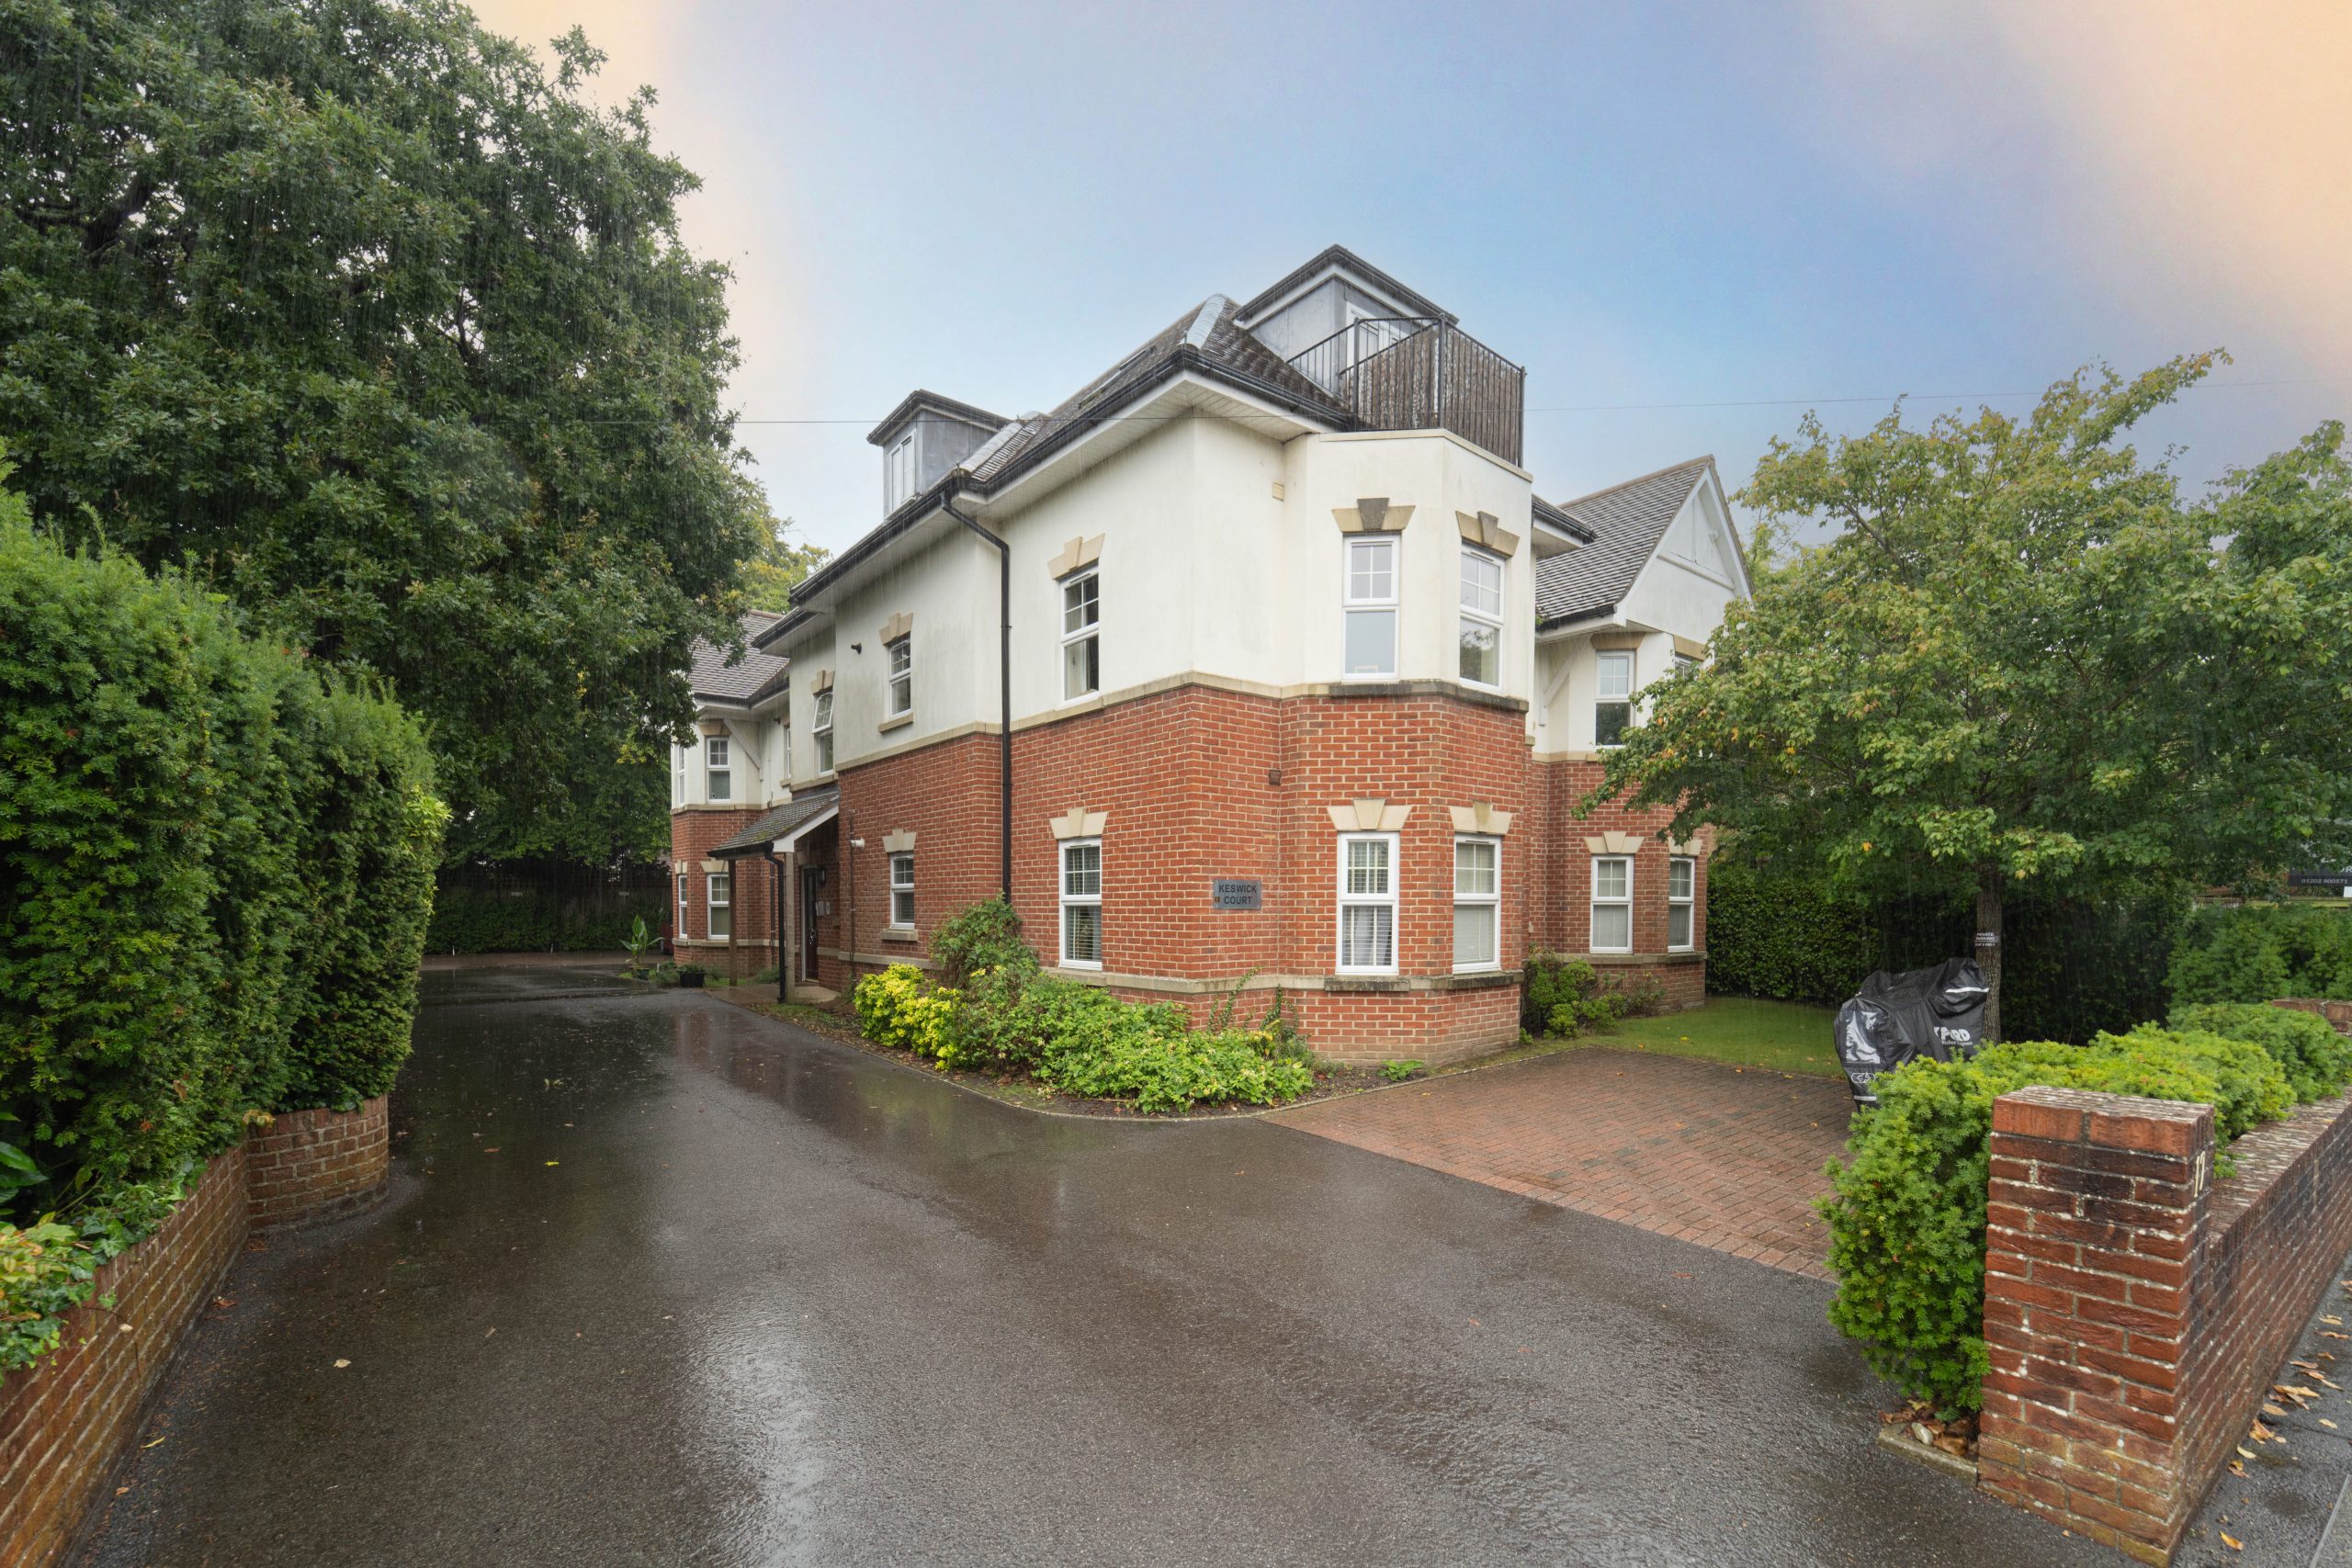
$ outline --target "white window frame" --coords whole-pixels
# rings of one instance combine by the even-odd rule
[[[1634,699],[1636,687],[1636,666],[1634,649],[1604,649],[1596,651],[1594,716],[1594,742],[1596,749],[1616,749],[1623,744],[1622,738],[1615,741],[1603,741],[1600,738],[1600,710],[1603,705],[1623,702],[1626,708],[1625,728],[1631,728],[1634,721]],[[1601,671],[1616,661],[1622,661],[1625,673],[1625,692],[1621,695],[1607,694],[1603,689]]]
[[[1695,910],[1696,857],[1674,856],[1668,860],[1668,951],[1687,952],[1695,950]],[[1683,924],[1683,938],[1679,943],[1675,939],[1674,931],[1678,913]],[[1683,879],[1682,892],[1675,892],[1678,874]]]
[[[673,740],[672,748],[673,757],[672,782],[672,804],[673,807],[684,806],[687,801],[687,783],[688,772],[686,749]]]
[[[1345,975],[1392,975],[1398,972],[1399,943],[1397,887],[1399,880],[1400,836],[1395,833],[1356,832],[1339,835],[1336,875],[1337,916],[1335,930],[1335,973]],[[1385,964],[1366,964],[1347,963],[1347,926],[1350,910],[1362,908],[1387,909],[1389,960]],[[1367,894],[1350,890],[1351,849],[1358,842],[1375,842],[1385,845],[1386,852],[1386,888],[1385,894]]]
[[[1393,681],[1398,677],[1401,650],[1401,536],[1391,533],[1343,536],[1342,586],[1341,671],[1343,680],[1366,681]],[[1354,671],[1348,667],[1348,625],[1359,615],[1385,615],[1390,626],[1388,668],[1378,671]],[[1385,596],[1357,597],[1353,564],[1359,550],[1374,547],[1385,550],[1387,559],[1387,592]]]
[[[1087,567],[1061,580],[1063,629],[1059,646],[1062,666],[1063,703],[1073,703],[1099,695],[1101,688],[1099,636],[1101,628],[1100,582],[1097,568]],[[1094,670],[1094,684],[1081,691],[1071,691],[1072,660],[1080,646],[1089,642],[1095,644],[1091,658]],[[1073,608],[1091,608],[1093,616],[1073,629],[1069,618]],[[1072,592],[1091,584],[1094,594],[1076,607],[1071,604]]]
[[[1100,971],[1102,967],[1102,890],[1103,878],[1101,839],[1097,838],[1077,838],[1061,840],[1057,850],[1057,885],[1059,892],[1059,959],[1062,967]],[[1088,959],[1072,956],[1070,939],[1070,910],[1088,908],[1094,911],[1095,958]],[[1071,891],[1071,852],[1085,849],[1094,851],[1093,886],[1091,893]]]
[[[1463,682],[1479,689],[1494,691],[1501,689],[1505,655],[1503,610],[1507,601],[1507,564],[1502,558],[1487,550],[1465,544],[1461,550],[1458,615],[1464,627],[1475,625],[1493,633],[1496,679],[1491,682],[1476,681],[1460,673],[1460,650],[1457,647],[1456,673]],[[1495,569],[1497,606],[1492,613],[1470,604],[1470,570],[1474,561]]]
[[[888,862],[888,882],[889,897],[889,928],[898,931],[912,931],[915,923],[915,857],[911,850],[890,852]]]
[[[676,874],[677,894],[677,922],[673,940],[679,942],[688,940],[689,917],[691,908],[690,898],[690,873],[682,869]]]
[[[910,633],[885,644],[885,654],[888,662],[886,671],[886,716],[892,718],[906,716],[913,712],[911,637]]]
[[[1500,920],[1500,892],[1502,882],[1502,840],[1493,835],[1457,835],[1453,841],[1453,856],[1454,972],[1463,973],[1491,971],[1501,967]],[[1490,958],[1465,962],[1460,956],[1459,929],[1461,911],[1473,908],[1485,910],[1488,920]],[[1493,886],[1484,893],[1463,890],[1461,855],[1464,846],[1486,846],[1492,850]]]
[[[1628,855],[1597,855],[1592,857],[1590,876],[1591,895],[1589,909],[1589,951],[1595,953],[1631,953],[1634,949],[1634,897],[1635,867],[1634,857]],[[1602,946],[1599,941],[1599,911],[1604,908],[1623,908],[1626,912],[1626,939],[1623,946]],[[1624,890],[1622,896],[1603,897],[1600,890],[1602,866],[1614,864],[1624,867]]]
[[[828,689],[816,694],[812,721],[812,738],[815,743],[819,775],[833,772],[833,691]]]
[[[706,779],[706,800],[713,804],[732,802],[731,738],[727,735],[706,735],[703,747]]]
[[[915,431],[910,430],[890,446],[886,463],[886,515],[906,502],[913,493],[915,467],[914,457]]]
[[[787,789],[793,775],[792,709],[787,687],[777,722],[782,748],[780,780]]]
[[[731,937],[731,872],[706,873],[707,924],[708,936],[714,941]],[[718,929],[723,924],[727,930]]]

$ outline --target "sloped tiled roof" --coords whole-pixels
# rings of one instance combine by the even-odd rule
[[[1153,378],[1179,351],[1189,346],[1215,364],[1280,389],[1300,402],[1327,411],[1334,421],[1346,420],[1348,414],[1311,381],[1235,322],[1239,309],[1227,298],[1215,294],[1151,337],[1081,390],[1048,412],[1023,414],[975,454],[967,466],[975,479],[986,483],[1016,467],[1041,441],[1068,428],[1088,423],[1091,411],[1114,409],[1126,389]]]
[[[694,696],[740,704],[753,703],[773,692],[784,680],[788,660],[755,650],[758,638],[784,617],[771,613],[752,611],[741,617],[747,644],[754,645],[730,662],[730,651],[698,637],[692,642],[689,688]]]
[[[1712,457],[1701,457],[1556,506],[1557,511],[1592,534],[1592,542],[1538,562],[1536,604],[1539,627],[1612,610],[1632,585],[1695,487],[1712,467]]]
[[[729,859],[761,852],[767,846],[837,804],[838,788],[831,785],[800,794],[790,801],[773,809],[708,852],[711,858]]]

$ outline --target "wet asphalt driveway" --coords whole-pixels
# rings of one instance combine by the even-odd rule
[[[83,1562],[87,1565],[820,1563],[2026,1563],[2121,1561],[1871,1447],[1879,1389],[1826,1325],[1821,1283],[1249,1119],[1165,1126],[1037,1117],[691,993],[599,993],[576,972],[435,974],[396,1107],[397,1188],[373,1213],[247,1254],[201,1328]]]

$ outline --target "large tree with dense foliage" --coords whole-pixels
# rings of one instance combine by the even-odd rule
[[[451,856],[545,854],[595,859],[658,845],[663,829],[662,735],[689,718],[681,671],[693,635],[726,636],[723,598],[761,536],[720,391],[733,363],[720,268],[680,243],[675,211],[694,175],[650,146],[647,97],[605,111],[582,93],[599,59],[575,29],[550,73],[449,0],[187,0],[181,4],[0,0],[0,419],[46,527],[194,571],[284,644],[390,682],[427,721],[452,807]]]
[[[2352,479],[2336,424],[2188,504],[2165,462],[2144,463],[2121,434],[2208,371],[2211,355],[2179,360],[2129,381],[2085,373],[2053,386],[2029,418],[1947,416],[1917,430],[1894,412],[1864,435],[1833,439],[1809,416],[1796,443],[1775,442],[1741,499],[1769,520],[1828,530],[1829,538],[1759,582],[1754,603],[1732,606],[1707,662],[1651,688],[1649,717],[1613,755],[1595,800],[1630,790],[1645,804],[1676,804],[1678,836],[1710,821],[1745,835],[1748,847],[1872,890],[1974,894],[1980,954],[1997,987],[2004,894],[2020,882],[2089,893],[2237,880],[2306,854],[2339,863],[2352,842]]]

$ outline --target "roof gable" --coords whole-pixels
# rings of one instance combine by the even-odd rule
[[[1591,533],[1591,542],[1537,562],[1537,622],[1543,627],[1613,612],[1634,583],[1695,489],[1713,472],[1713,457],[1700,457],[1558,505],[1558,513]]]
[[[768,612],[753,611],[744,615],[741,624],[748,648],[740,656],[702,637],[695,638],[690,647],[689,692],[696,698],[745,706],[763,699],[784,684],[789,660],[758,650],[762,638],[770,636],[785,618]]]

